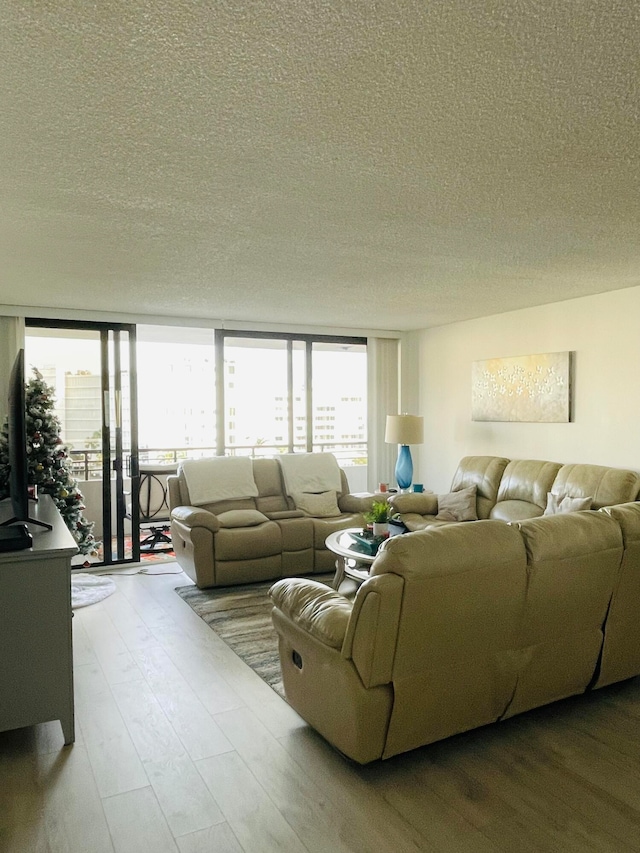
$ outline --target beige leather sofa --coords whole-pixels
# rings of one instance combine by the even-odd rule
[[[258,497],[210,502],[202,506],[192,506],[184,472],[180,467],[176,476],[168,478],[168,493],[171,512],[171,536],[177,561],[186,574],[201,588],[240,584],[303,574],[328,572],[334,568],[335,557],[325,547],[325,540],[332,531],[365,524],[363,513],[370,509],[376,495],[359,496],[350,494],[345,472],[340,468],[342,488],[337,495],[338,515],[319,518],[311,517],[296,509],[292,501],[285,493],[281,467],[276,459],[257,459],[252,461],[253,475],[258,493]]]
[[[587,464],[566,464],[536,460],[509,460],[503,457],[487,456],[469,456],[462,459],[454,476],[450,491],[451,495],[475,488],[475,518],[480,519],[496,519],[504,521],[513,521],[541,516],[545,512],[549,492],[556,497],[591,498],[590,508],[594,509],[635,500],[640,492],[640,475],[634,471]],[[441,496],[431,493],[401,493],[388,498],[394,513],[398,513],[407,528],[413,531],[436,525],[451,523],[452,518],[438,512],[440,505],[448,496]]]
[[[293,578],[278,581],[271,590],[286,697],[295,710],[341,752],[360,763],[391,756],[617,680],[640,674],[640,503],[631,503],[606,509],[540,517],[507,524],[496,520],[435,526],[387,540],[372,565],[370,575],[351,600],[312,579]]]

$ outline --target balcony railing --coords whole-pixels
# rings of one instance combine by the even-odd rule
[[[216,456],[215,447],[184,447],[180,448],[140,448],[139,453],[139,464],[173,464],[188,459]],[[367,442],[318,442],[313,445],[313,452],[330,452],[334,454],[341,466],[367,465]],[[100,449],[87,449],[71,449],[69,453],[71,459],[73,476],[80,481],[98,480],[102,478],[102,453]],[[225,453],[230,456],[249,456],[253,458],[268,457],[288,452],[288,446],[280,444],[270,444],[257,443],[244,445],[232,445],[225,448]],[[306,444],[295,444],[294,452],[306,453]]]

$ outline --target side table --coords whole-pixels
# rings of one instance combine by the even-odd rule
[[[353,547],[353,541],[349,535],[351,533],[362,533],[362,528],[350,528],[339,531],[335,531],[328,536],[325,543],[328,550],[336,556],[336,573],[333,580],[334,589],[339,590],[344,580],[348,578],[356,582],[358,586],[369,577],[369,568],[375,559],[375,555],[369,555],[361,552]]]

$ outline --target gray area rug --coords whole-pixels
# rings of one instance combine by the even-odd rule
[[[273,626],[271,616],[272,604],[267,593],[275,581],[268,581],[253,584],[201,590],[194,586],[177,586],[176,591],[222,640],[276,692],[284,698],[279,659],[277,635]],[[330,584],[334,574],[312,575],[314,580]]]

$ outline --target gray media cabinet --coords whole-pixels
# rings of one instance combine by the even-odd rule
[[[41,496],[37,503],[30,503],[30,511],[34,518],[53,525],[52,531],[29,524],[34,546],[25,550],[0,553],[0,731],[22,727],[53,720],[60,720],[66,745],[75,740],[72,644],[71,576],[71,558],[77,551],[77,546],[50,496]],[[11,517],[10,502],[0,501],[0,522]]]

